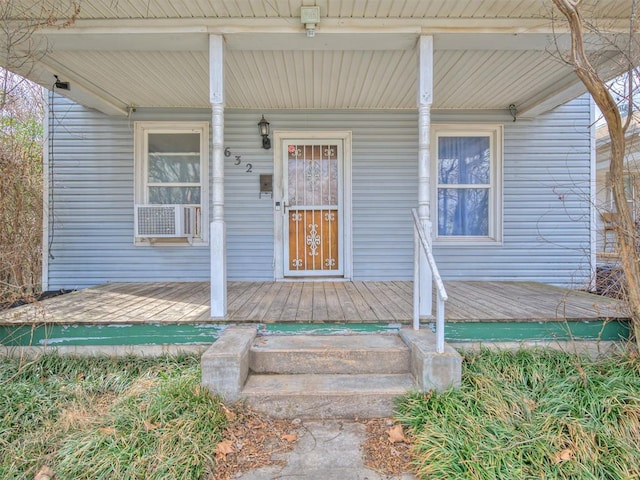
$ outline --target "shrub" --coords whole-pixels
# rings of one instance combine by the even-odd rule
[[[43,135],[42,126],[43,105],[42,92],[40,88],[8,72],[0,70],[0,77],[3,81],[4,92],[0,92],[0,200],[0,286],[0,308],[20,299],[36,296],[40,288],[41,276],[43,191],[42,150]]]

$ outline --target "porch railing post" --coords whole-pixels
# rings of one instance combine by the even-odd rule
[[[445,327],[444,323],[445,321],[445,309],[444,300],[439,290],[438,289],[437,296],[436,325],[436,353],[444,353],[445,334],[444,333]]]
[[[212,172],[212,221],[210,227],[210,272],[211,294],[210,306],[212,318],[223,318],[227,312],[226,243],[226,228],[224,220],[224,78],[223,74],[224,58],[224,40],[222,36],[211,34],[209,45],[210,87],[210,99],[212,110],[212,152],[211,156]]]
[[[436,353],[444,353],[444,343],[445,303],[448,298],[446,291],[432,252],[429,234],[424,228],[415,208],[412,212],[414,227],[414,280],[413,299],[414,303],[413,316],[413,323],[414,329],[419,329],[420,317],[420,298],[421,287],[420,283],[421,279],[420,270],[421,266],[419,261],[420,257],[420,253],[424,253],[427,259],[426,266],[429,268],[431,276],[436,287],[437,296],[436,313]],[[428,311],[430,317],[433,311]]]
[[[419,119],[418,124],[418,215],[423,228],[428,234],[431,230],[430,211],[430,171],[431,167],[430,150],[430,114],[433,97],[433,36],[421,36],[419,42],[419,66],[417,103]],[[420,316],[430,315],[432,310],[432,278],[431,271],[428,267],[426,254],[420,248],[420,291],[419,300]]]

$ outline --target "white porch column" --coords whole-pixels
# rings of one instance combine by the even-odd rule
[[[211,318],[217,318],[224,317],[227,312],[226,244],[226,231],[224,219],[224,77],[223,73],[224,61],[224,40],[222,35],[210,35],[209,50],[210,84],[210,101],[212,109],[212,151],[211,155],[212,189],[212,221],[210,227],[210,261],[211,273],[210,277],[211,287]]]
[[[421,222],[429,239],[431,239],[432,224],[430,218],[430,171],[431,167],[430,150],[430,113],[433,95],[433,36],[420,36],[419,46],[418,96],[417,100],[419,119],[418,128],[419,141],[418,158],[418,215]],[[420,316],[429,316],[432,312],[432,276],[425,253],[421,249],[420,262]]]

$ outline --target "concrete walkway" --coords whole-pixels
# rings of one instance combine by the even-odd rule
[[[365,467],[363,463],[363,455],[361,447],[366,439],[366,428],[364,424],[346,420],[310,420],[303,423],[298,431],[298,439],[292,451],[286,454],[278,454],[274,459],[283,459],[287,464],[283,467],[265,467],[254,470],[238,477],[243,480],[292,479],[321,480],[379,480],[388,479],[411,480],[416,477],[407,474],[400,477],[387,477]]]

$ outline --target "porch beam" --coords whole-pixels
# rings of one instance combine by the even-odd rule
[[[575,78],[564,88],[557,90],[558,86],[556,83],[553,91],[545,91],[539,94],[537,98],[530,99],[528,103],[518,108],[517,115],[518,118],[533,118],[539,115],[547,112],[560,105],[561,105],[578,96],[585,93],[584,86],[577,78],[574,72],[571,72],[571,76]]]
[[[71,70],[61,65],[47,57],[46,61],[40,60],[31,65],[25,66],[30,70],[27,72],[16,71],[28,77],[33,81],[45,86],[50,89],[55,81],[54,75],[58,75],[62,81],[66,81],[70,83],[70,90],[64,93],[64,95],[83,105],[95,109],[108,115],[124,116],[128,115],[127,105],[123,102],[98,87],[94,85],[87,85],[88,81]]]
[[[206,26],[188,27],[168,27],[164,29],[160,27],[137,27],[89,28],[39,31],[33,34],[42,42],[46,40],[47,48],[54,52],[71,51],[207,51],[209,30]],[[449,31],[435,32],[434,49],[439,51],[452,50],[547,51],[551,49],[570,50],[570,34],[561,32],[545,33],[512,33],[500,31],[468,31],[463,29],[463,33]],[[392,28],[364,27],[354,28],[324,26],[317,40],[311,40],[300,43],[296,49],[305,50],[365,50],[380,49],[385,50],[410,49],[415,47],[416,39],[426,30],[419,27],[404,27]],[[292,35],[299,37],[303,32],[299,27],[255,29],[231,27],[217,33],[226,36],[226,47],[232,50],[290,50]],[[624,50],[623,37],[614,33],[604,33],[597,35],[588,35],[587,50],[603,52],[608,50],[615,53]]]
[[[567,74],[561,79],[555,82],[553,86],[546,90],[529,99],[527,103],[523,105],[518,105],[518,117],[531,118],[535,117],[569,101],[574,98],[585,93],[584,85],[577,77],[573,70],[568,69]],[[612,53],[610,58],[604,61],[597,67],[599,75],[607,81],[611,80],[621,73],[619,60],[618,56]]]
[[[570,32],[565,24],[559,22],[555,23],[549,18],[360,18],[323,17],[317,29],[317,33],[334,31],[360,33],[367,31],[382,33],[402,32],[429,33],[505,33],[512,34],[545,33],[555,34]],[[63,35],[67,32],[102,33],[132,33],[136,31],[142,31],[163,33],[168,27],[170,32],[189,33],[196,31],[213,34],[287,32],[305,32],[297,16],[293,17],[245,18],[120,19],[78,19],[70,29],[61,30],[56,27],[45,28],[35,33],[45,35],[56,34]],[[628,33],[628,17],[622,18],[589,18],[593,24],[606,25],[606,32]]]
[[[431,168],[430,147],[430,113],[433,100],[433,36],[421,36],[419,40],[419,58],[417,103],[419,116],[418,123],[418,216],[424,230],[429,238],[431,237],[430,200],[431,195],[430,186],[430,172]],[[420,249],[419,268],[420,279],[419,284],[419,315],[423,317],[431,315],[432,309],[432,275],[425,252]]]
[[[211,303],[210,308],[212,318],[223,318],[227,312],[226,240],[226,226],[224,220],[224,67],[224,38],[220,35],[211,35],[209,39],[210,98],[212,113],[212,152],[211,156],[212,186],[212,219],[210,230]]]

